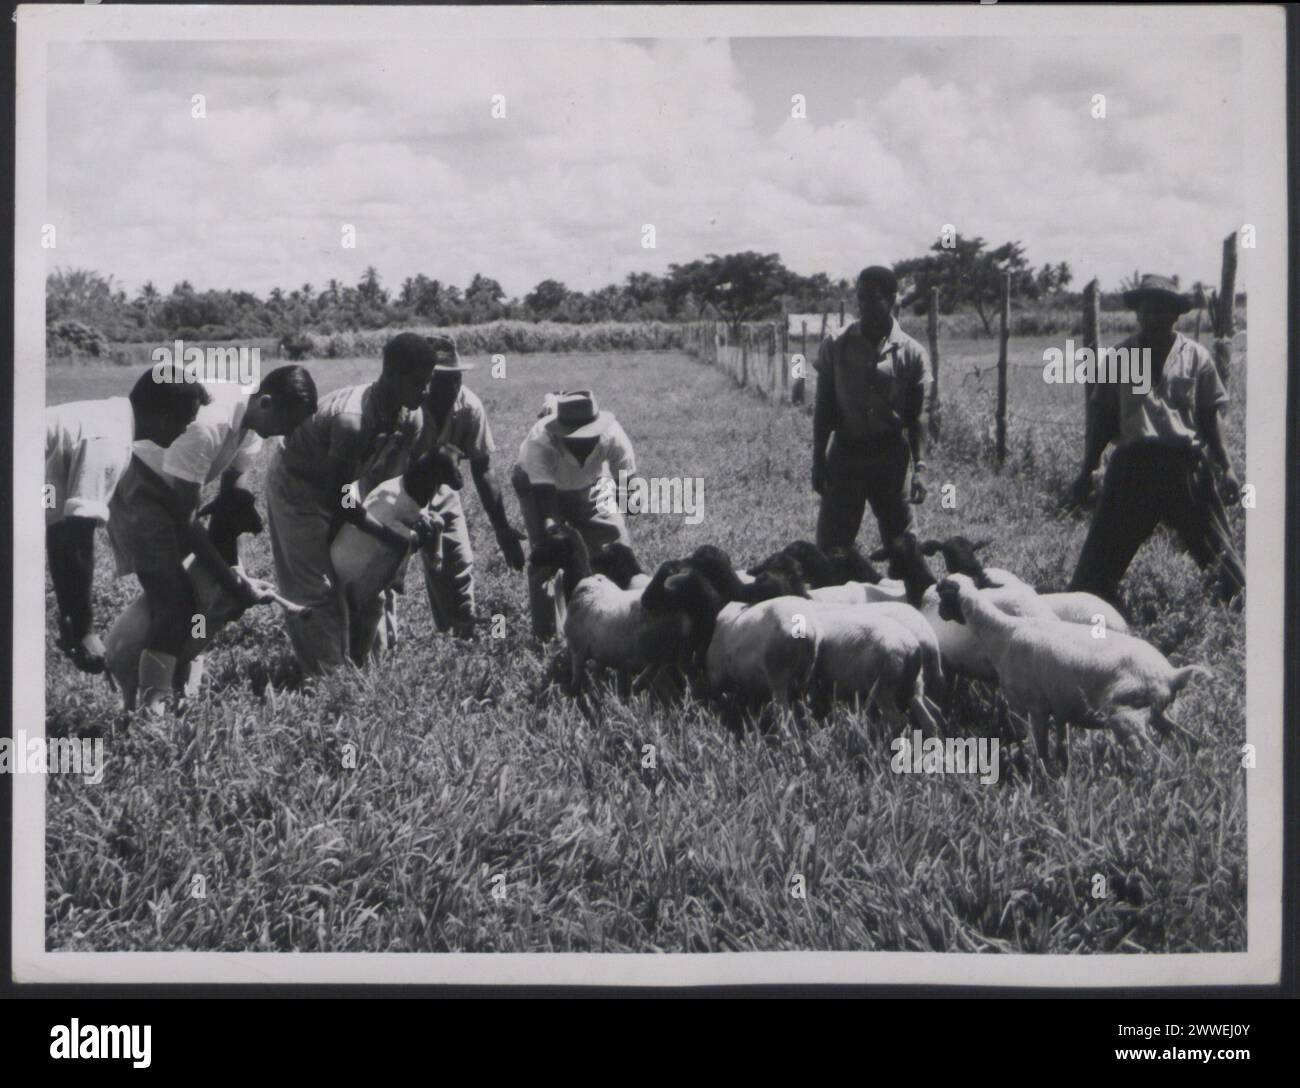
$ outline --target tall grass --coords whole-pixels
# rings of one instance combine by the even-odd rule
[[[683,341],[683,327],[679,323],[656,321],[632,322],[602,322],[587,324],[502,320],[478,325],[434,327],[414,327],[415,332],[454,336],[461,354],[483,355],[514,353],[601,351],[655,351],[681,348]],[[395,328],[307,335],[313,345],[310,356],[320,358],[379,357],[388,338],[407,329]]]
[[[298,685],[277,615],[261,608],[227,631],[210,657],[210,688],[175,727],[136,727],[109,737],[102,785],[50,775],[47,812],[47,945],[53,949],[172,949],[342,951],[699,951],[813,949],[1080,952],[1230,951],[1245,948],[1244,631],[1242,616],[1206,603],[1195,567],[1161,534],[1143,549],[1124,584],[1140,632],[1177,662],[1209,662],[1216,676],[1183,692],[1174,714],[1205,741],[1196,754],[1174,744],[1148,766],[1127,765],[1110,737],[1075,733],[1069,777],[1053,784],[1013,774],[988,787],[967,776],[894,775],[886,739],[847,707],[803,734],[733,737],[705,705],[664,706],[599,689],[585,711],[555,686],[557,647],[530,638],[523,579],[503,566],[475,496],[466,496],[485,617],[503,616],[505,637],[464,644],[433,634],[417,573],[402,599],[403,646],[379,667]],[[503,471],[548,388],[592,386],[632,435],[643,475],[697,476],[705,480],[705,521],[644,514],[630,524],[638,552],[649,567],[709,540],[747,561],[812,530],[817,504],[809,489],[809,416],[732,388],[726,376],[679,355],[537,355],[493,381],[482,366],[471,383],[488,405]],[[1009,468],[991,473],[977,400],[946,397],[944,440],[929,455],[932,483],[956,487],[956,511],[929,500],[916,510],[920,531],[993,536],[988,559],[1049,587],[1065,584],[1087,521],[1055,516],[1056,493],[1077,464],[1079,437],[1012,429]],[[47,654],[47,729],[54,735],[107,732],[115,712],[114,695]],[[56,396],[105,395],[130,376],[110,367],[58,374]],[[135,594],[134,583],[113,581],[101,540],[95,604],[103,622]],[[997,732],[989,694],[967,693],[951,716],[958,732]],[[315,366],[323,388],[374,376],[371,357]],[[1039,383],[1040,411],[1068,414],[1079,390]],[[1227,431],[1239,454],[1244,416],[1242,366],[1236,369]],[[270,576],[269,542],[262,536],[245,549],[250,572]],[[981,362],[986,344],[944,357],[952,373]],[[47,645],[54,645],[53,596],[48,596]],[[804,876],[807,898],[791,895],[793,875]]]

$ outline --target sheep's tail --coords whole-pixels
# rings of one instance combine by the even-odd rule
[[[1204,666],[1194,664],[1175,669],[1170,679],[1169,686],[1171,696],[1177,695],[1182,688],[1196,675],[1202,675],[1208,679],[1213,677],[1211,670]]]
[[[819,640],[809,631],[805,637],[789,639],[782,643],[769,645],[766,650],[764,664],[769,677],[784,677],[785,690],[792,693],[802,693],[811,691],[815,676],[819,651]]]
[[[912,702],[917,692],[917,680],[921,673],[924,658],[919,645],[909,652],[898,675],[894,696],[896,705],[901,708],[908,707]]]
[[[938,691],[942,690],[944,679],[940,655],[936,644],[926,642],[921,644],[920,650],[922,655],[922,668],[925,684],[927,690]]]

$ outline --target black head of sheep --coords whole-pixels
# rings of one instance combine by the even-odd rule
[[[631,547],[624,543],[615,541],[600,548],[591,556],[591,564],[593,572],[607,577],[621,588],[628,588],[633,577],[644,573]]]
[[[855,545],[833,547],[825,555],[836,579],[836,584],[855,582],[878,584],[882,577],[879,571],[861,552]]]
[[[964,574],[970,577],[978,588],[997,588],[998,584],[989,579],[976,553],[989,544],[988,540],[973,541],[958,535],[942,540],[928,539],[920,545],[922,553],[929,558],[938,552],[943,555],[948,574]]]
[[[458,491],[465,485],[458,466],[457,458],[440,447],[423,454],[410,465],[404,475],[404,485],[409,496],[422,506],[428,504],[439,489],[444,484]]]
[[[756,577],[774,565],[780,565],[784,559],[790,559],[797,563],[801,569],[801,575],[809,587],[818,588],[835,584],[835,569],[823,551],[815,543],[805,540],[799,540],[791,543],[749,568],[748,573]]]
[[[939,601],[938,615],[942,620],[960,623],[966,623],[960,601],[961,587],[957,582],[949,578],[945,578],[938,583],[937,590]]]
[[[787,555],[773,558],[766,568],[757,575],[753,584],[739,586],[735,599],[749,604],[784,596],[808,597],[808,586],[804,579],[804,568],[793,558]]]
[[[199,517],[209,517],[208,534],[218,551],[229,565],[236,565],[238,561],[238,537],[243,534],[257,535],[263,531],[263,521],[257,509],[255,495],[246,489],[235,487],[223,490],[197,512]]]

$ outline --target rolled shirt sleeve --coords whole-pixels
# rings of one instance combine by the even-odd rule
[[[221,437],[214,426],[196,421],[190,424],[186,431],[169,446],[164,454],[162,467],[165,474],[182,480],[201,485],[207,482],[209,473],[221,445]]]
[[[619,423],[615,421],[611,426],[607,436],[608,446],[606,458],[612,477],[618,481],[620,471],[625,471],[629,477],[636,473],[635,456],[631,442]]]
[[[518,462],[532,484],[554,485],[556,481],[555,451],[551,447],[543,430],[544,418],[534,426],[520,447]]]
[[[924,408],[927,391],[931,383],[931,379],[928,355],[919,344],[911,344],[905,354],[907,367],[908,383],[905,391],[903,419],[907,422],[913,422],[919,418]]]
[[[471,401],[467,399],[466,422],[462,451],[471,462],[480,462],[490,457],[495,451],[496,447],[485,410],[478,400]]]
[[[1199,371],[1197,375],[1197,401],[1208,409],[1220,409],[1229,403],[1230,397],[1211,358],[1207,354],[1203,357],[1198,357]]]

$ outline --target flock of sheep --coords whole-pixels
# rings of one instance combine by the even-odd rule
[[[570,689],[581,692],[590,662],[617,670],[625,685],[675,697],[683,682],[725,701],[731,714],[768,705],[823,713],[835,697],[875,704],[886,721],[942,738],[958,678],[994,684],[1002,697],[1000,725],[1028,723],[1043,768],[1055,775],[1068,760],[1067,725],[1110,729],[1136,754],[1141,754],[1147,723],[1163,737],[1175,732],[1194,745],[1196,739],[1168,716],[1168,707],[1190,678],[1209,671],[1194,664],[1177,669],[1151,644],[1129,633],[1125,618],[1110,604],[1089,592],[1042,593],[1006,570],[982,566],[976,545],[961,536],[920,542],[908,531],[868,557],[851,547],[824,553],[811,542],[796,541],[746,570],[736,569],[724,551],[709,544],[646,575],[627,544],[611,544],[591,554],[577,529],[552,522],[528,561],[544,575],[557,577],[556,604],[570,659]],[[134,705],[135,667],[147,628],[147,610],[142,597],[120,615],[106,638],[108,668],[129,708]],[[238,490],[220,495],[209,507],[213,540],[231,565],[238,563],[238,536],[263,528],[251,495]],[[240,612],[199,565],[188,566],[210,639]],[[367,551],[354,565],[364,601],[381,601],[373,578],[390,581],[394,572]],[[375,609],[354,604],[352,618],[371,635],[379,617]],[[932,574],[926,559],[941,555],[947,571],[941,581]],[[205,641],[197,637],[181,658],[187,667]],[[1053,722],[1058,752],[1049,750]],[[888,578],[874,566],[887,561]],[[302,610],[278,597],[282,608]]]
[[[1146,722],[1162,736],[1174,733],[1197,743],[1166,711],[1190,677],[1209,671],[1195,664],[1176,669],[1154,646],[1130,633],[1120,612],[1094,594],[1041,593],[1008,571],[982,567],[975,544],[962,537],[920,542],[909,531],[866,558],[854,547],[825,553],[807,541],[795,542],[746,570],[735,569],[723,550],[706,544],[687,558],[665,562],[649,577],[625,544],[608,545],[592,555],[577,530],[553,522],[529,559],[543,574],[557,576],[556,602],[570,658],[570,688],[581,691],[590,662],[616,670],[642,690],[673,676],[726,701],[733,712],[769,705],[821,711],[836,697],[874,702],[887,721],[942,737],[958,677],[996,684],[1022,738],[1028,722],[1039,759],[1053,776],[1068,762],[1067,725],[1112,730],[1132,753],[1142,755]],[[932,574],[926,559],[941,554],[947,570],[941,581]],[[1049,751],[1049,724],[1055,723],[1059,754]],[[888,561],[888,578],[872,564]]]

